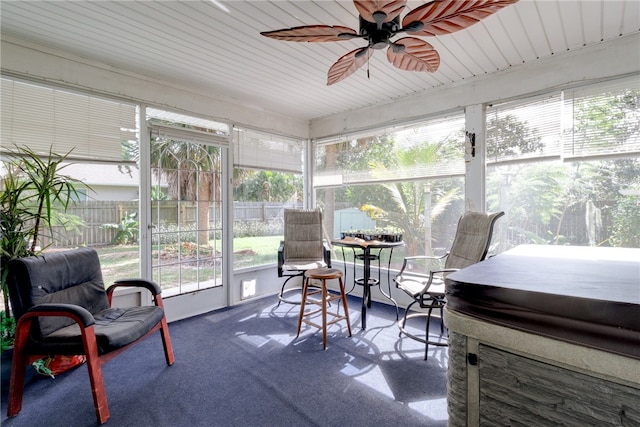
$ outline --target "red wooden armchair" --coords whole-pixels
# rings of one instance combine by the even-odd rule
[[[167,365],[173,365],[174,357],[162,301],[160,287],[154,282],[138,279],[118,281],[105,291],[97,252],[91,248],[78,249],[13,260],[8,263],[8,284],[11,303],[17,323],[9,393],[8,417],[16,416],[21,411],[26,366],[36,357],[58,355],[85,355],[98,422],[102,425],[110,416],[101,367],[105,363],[120,353],[160,329]],[[114,288],[123,287],[144,287],[152,293],[155,305],[124,308],[111,308],[111,301]]]

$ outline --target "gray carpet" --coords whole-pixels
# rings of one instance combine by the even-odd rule
[[[295,337],[299,305],[284,304],[276,308],[277,298],[267,297],[170,324],[170,329],[176,360],[174,366],[166,367],[159,333],[105,364],[103,371],[111,413],[107,426],[361,426],[374,424],[378,426],[445,426],[447,421],[446,392],[447,349],[440,347],[431,348],[428,361],[423,360],[424,345],[405,337],[399,339],[394,308],[374,303],[367,316],[367,331],[360,328],[360,298],[349,298],[353,337],[348,337],[343,322],[329,328],[327,350],[323,352],[321,334],[311,327],[304,327],[299,338]],[[29,426],[94,426],[96,422],[86,367],[82,366],[53,380],[44,377],[26,385],[22,412],[10,420],[6,416],[6,393],[2,395],[2,425],[6,427]],[[440,329],[437,321],[433,328]]]

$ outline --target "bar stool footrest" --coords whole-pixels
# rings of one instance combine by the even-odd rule
[[[374,278],[369,278],[369,286],[376,286],[379,284],[379,280]],[[356,278],[355,281],[356,284],[362,286],[364,285],[364,278]]]

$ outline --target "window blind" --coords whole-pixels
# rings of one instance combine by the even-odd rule
[[[150,133],[152,137],[164,139],[202,144],[221,146],[228,146],[228,137],[223,135],[194,129],[160,123],[150,119],[149,123]]]
[[[302,173],[303,165],[303,141],[287,138],[266,133],[242,128],[234,128],[235,141],[234,150],[234,167],[241,168],[259,169],[295,173]]]
[[[640,77],[636,76],[549,94],[543,97],[496,105],[487,108],[487,163],[492,164],[535,159],[562,159],[570,161],[585,158],[609,158],[633,155],[640,155]]]
[[[314,187],[328,187],[346,185],[449,177],[463,175],[465,167],[463,154],[464,140],[464,114],[460,114],[416,123],[406,126],[393,127],[372,132],[370,135],[361,135],[357,137],[346,137],[336,142],[323,142],[316,145]],[[384,165],[369,161],[375,158],[374,150],[385,150],[380,157],[393,158],[393,164]],[[393,150],[393,156],[386,156],[387,150]]]
[[[487,149],[486,158],[488,164],[500,163],[539,158],[560,158],[561,137],[562,95],[559,91],[541,98],[530,99],[488,107],[486,115],[487,126],[486,131],[486,145]]]
[[[148,107],[146,110],[146,115],[147,119],[154,123],[176,127],[181,126],[185,128],[196,130],[202,132],[210,133],[221,136],[229,136],[229,125],[225,123],[209,120],[169,111]]]
[[[571,90],[565,92],[563,122],[563,158],[568,159],[587,157],[606,157],[635,154],[640,155],[640,76],[608,82],[602,84]]]
[[[68,158],[75,159],[109,161],[122,161],[122,141],[136,141],[136,106],[99,98],[2,78],[0,82],[0,93],[2,113],[1,122],[1,150],[10,150],[13,145],[26,146],[36,153],[42,155],[47,155],[51,148],[54,153],[63,155],[72,150]]]

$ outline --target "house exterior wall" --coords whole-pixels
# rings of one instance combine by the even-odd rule
[[[65,166],[65,173],[75,179],[81,182],[85,189],[86,193],[86,199],[92,201],[131,201],[139,199],[139,169],[133,164],[127,170],[116,164],[97,164],[74,162]]]
[[[95,184],[91,186],[92,191],[87,191],[87,196],[88,200],[103,201],[130,201],[139,199],[138,185],[132,186],[116,186]]]

